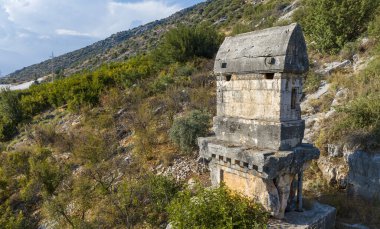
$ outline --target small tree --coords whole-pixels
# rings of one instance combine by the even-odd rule
[[[179,118],[175,120],[171,128],[169,133],[171,140],[185,152],[191,152],[196,145],[196,138],[206,135],[209,128],[209,118],[210,118],[209,114],[196,110],[194,110],[184,117]]]

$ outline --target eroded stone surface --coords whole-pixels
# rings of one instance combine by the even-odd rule
[[[348,162],[349,168],[348,177],[348,181],[351,185],[349,187],[352,192],[365,198],[371,200],[380,200],[380,153],[370,153],[363,151],[358,151],[354,152],[348,156]]]
[[[301,27],[295,23],[287,26],[277,27],[242,34],[232,37],[227,37],[221,46],[217,55],[214,70],[215,73],[235,73],[254,72],[258,73],[279,72],[305,73],[308,69],[309,65],[306,47]]]
[[[306,208],[303,212],[287,212],[285,215],[285,219],[283,220],[270,219],[269,226],[268,224],[268,229],[280,229],[278,228],[285,229],[331,229],[335,228],[335,221],[336,209],[328,205],[320,204],[322,203],[314,202],[310,208]]]
[[[200,157],[204,158],[210,162],[209,165],[212,184],[217,187],[222,181],[231,189],[256,200],[262,204],[271,214],[277,218],[283,218],[290,197],[294,200],[295,189],[292,190],[292,185],[296,175],[305,170],[308,166],[310,160],[318,158],[319,154],[319,150],[311,145],[305,144],[299,146],[290,151],[279,151],[255,149],[240,145],[234,145],[233,143],[220,140],[215,137],[210,137],[206,138],[198,138],[200,149]]]
[[[267,179],[273,179],[284,173],[291,173],[296,174],[303,170],[304,164],[311,160],[319,158],[319,150],[311,145],[309,144],[303,144],[290,151],[279,151],[251,148],[220,140],[215,137],[209,137],[207,138],[198,138],[198,144],[200,147],[200,157],[204,158],[209,161],[214,160],[214,162],[228,165],[235,169],[242,170],[257,176]]]

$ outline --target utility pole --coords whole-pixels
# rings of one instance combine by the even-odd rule
[[[54,53],[52,50],[51,56],[48,57],[51,59],[51,69],[52,79],[52,83],[54,80]]]

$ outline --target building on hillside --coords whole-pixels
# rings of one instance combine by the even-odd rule
[[[216,57],[214,69],[217,79],[217,115],[213,120],[213,128],[216,136],[197,139],[200,149],[200,157],[209,162],[212,184],[216,186],[223,182],[231,189],[257,200],[276,218],[284,218],[285,211],[303,210],[302,201],[302,186],[303,172],[309,165],[312,160],[319,158],[319,150],[312,145],[302,143],[305,128],[305,124],[301,117],[300,101],[302,96],[303,79],[309,67],[306,45],[301,28],[297,23],[287,26],[271,28],[238,35],[233,37],[227,37],[221,46]]]

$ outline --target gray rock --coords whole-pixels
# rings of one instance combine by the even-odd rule
[[[320,157],[317,162],[318,166],[322,173],[324,178],[328,183],[337,185],[341,188],[346,188],[347,186],[348,174],[348,167],[346,163],[345,164],[343,160],[338,160],[328,157]]]
[[[329,85],[326,81],[321,81],[321,84],[318,90],[314,93],[306,97],[308,98],[305,99],[318,99],[320,98],[329,91],[330,87],[330,83]]]
[[[329,75],[336,70],[346,67],[352,64],[350,60],[345,60],[342,62],[334,62],[326,64],[325,63],[325,68],[321,69],[317,71],[316,72],[323,75]]]
[[[299,6],[299,2],[301,1],[297,0],[295,1],[291,4],[283,9],[282,11],[282,15],[279,19],[278,21],[281,21],[291,19],[291,18],[296,10],[297,10]]]
[[[331,157],[339,157],[343,156],[343,152],[342,149],[343,149],[342,145],[332,144],[328,144],[327,147],[328,155]]]
[[[166,229],[173,229],[173,227],[171,223],[168,223],[167,227],[166,225]]]
[[[380,153],[370,153],[363,151],[358,150],[348,155],[348,162],[349,168],[348,181],[350,185],[349,188],[350,191],[355,194],[370,200],[380,199]]]
[[[356,224],[340,223],[336,223],[336,228],[339,229],[368,229],[370,228],[362,224]]]
[[[335,223],[336,209],[333,207],[316,202],[312,204],[310,208],[306,208],[303,212],[289,212],[285,214],[285,220],[280,220],[270,219],[268,229],[279,229],[277,228],[286,229],[332,229],[335,227]]]

